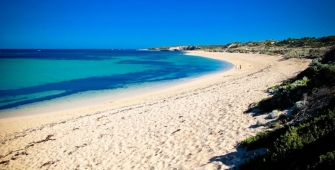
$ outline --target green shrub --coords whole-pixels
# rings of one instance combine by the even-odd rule
[[[319,157],[319,161],[311,168],[308,169],[335,169],[335,151],[331,151],[333,152],[327,152],[326,154],[322,155]]]
[[[272,123],[271,123],[267,126],[270,128],[279,128],[281,126],[281,122],[277,121]]]
[[[335,130],[335,116],[334,112],[330,111],[329,110],[328,114],[317,116],[319,117],[312,117],[308,119],[305,123],[301,124],[297,127],[291,127],[290,130],[286,134],[282,136],[280,140],[275,142],[274,144],[273,153],[273,159],[277,159],[278,155],[279,157],[281,156],[289,154],[288,152],[300,149],[305,145],[315,141],[317,139],[327,134],[331,131]]]
[[[310,78],[310,86],[314,88],[316,87],[327,86],[334,86],[335,84],[335,65],[331,64],[327,64],[315,63],[309,67],[305,70],[299,74],[298,74],[297,78],[301,77],[306,76]]]
[[[335,46],[333,47],[327,52],[326,53],[322,59],[322,61],[320,62],[324,63],[328,63],[335,62]]]
[[[278,91],[287,92],[289,92],[296,89],[300,87],[306,87],[308,82],[309,82],[309,79],[307,77],[303,77],[303,79],[294,81],[293,83],[286,82],[286,83],[282,85],[277,88]]]
[[[283,85],[278,85],[270,88],[267,90],[271,93],[275,95],[274,96],[267,98],[264,99],[258,103],[258,108],[259,106],[260,113],[264,113],[277,109],[282,109],[293,106],[296,102],[302,99],[304,93],[306,93],[308,84],[310,80],[306,77],[304,77],[300,80],[296,80],[293,82],[288,81],[282,84]]]
[[[267,141],[270,146],[268,152],[264,155],[251,160],[238,168],[243,169],[250,169],[250,167],[257,167],[257,169],[322,169],[320,168],[328,169],[334,167],[334,163],[335,137],[335,109],[333,105],[333,111],[324,111],[319,113],[314,117],[307,118],[305,122],[295,127],[291,126],[288,130],[285,131],[281,129],[271,132],[275,135],[271,139]],[[250,138],[242,144],[245,146],[253,146],[257,143],[261,143],[268,138],[268,134],[257,135],[258,137]],[[283,133],[275,132],[282,130],[285,134],[280,136]],[[267,146],[263,144],[262,146]]]
[[[283,128],[269,132],[260,133],[241,142],[241,146],[245,147],[249,150],[261,147],[268,147],[268,152],[264,155],[258,156],[241,165],[238,169],[335,169],[335,106],[335,65],[332,63],[335,57],[329,54],[328,58],[323,60],[323,64],[315,61],[311,66],[302,72],[294,79],[289,80],[278,86],[272,87],[268,90],[273,92],[274,96],[262,100],[258,105],[261,110],[273,110],[277,108],[283,108],[291,106],[295,102],[301,100],[304,96],[304,102],[307,98],[307,104],[305,109],[300,111],[298,114],[291,118],[294,123],[286,126],[285,132]]]
[[[274,51],[269,51],[268,50],[267,55],[276,56],[279,54]]]
[[[258,104],[259,109],[259,113],[262,113],[260,114],[267,112],[274,110],[275,110],[274,106],[273,106],[271,101],[271,97],[269,97],[262,99]]]
[[[265,132],[260,132],[255,136],[249,137],[244,140],[240,142],[240,146],[245,148],[248,150],[252,150],[262,148],[266,148],[272,145],[275,140],[281,135],[285,133],[288,129],[289,128],[281,128],[276,130]]]

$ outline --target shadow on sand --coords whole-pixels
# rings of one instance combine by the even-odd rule
[[[265,148],[263,148],[255,150],[250,151],[246,151],[246,149],[241,148],[237,148],[237,151],[235,152],[228,153],[224,155],[219,156],[215,156],[210,159],[208,163],[219,162],[220,162],[225,165],[231,167],[228,169],[235,169],[241,164],[258,155],[265,154],[267,149]]]

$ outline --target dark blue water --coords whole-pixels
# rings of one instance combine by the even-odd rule
[[[163,82],[199,76],[225,69],[232,68],[232,64],[216,60],[200,57],[185,55],[181,52],[159,51],[114,50],[0,50],[0,74],[1,78],[0,89],[0,110],[19,107],[24,105],[51,100],[75,94],[93,91],[117,89],[124,88],[151,82]]]

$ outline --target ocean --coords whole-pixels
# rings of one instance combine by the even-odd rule
[[[183,52],[171,51],[104,50],[0,50],[0,115],[2,110],[11,109],[15,109],[34,104],[77,95],[85,96],[85,94],[93,95],[100,95],[93,92],[117,91],[121,89],[150,89],[151,85],[158,86],[171,82],[176,82],[201,76],[234,67],[231,63],[211,59],[198,56],[185,55]],[[73,100],[79,100],[74,98]]]

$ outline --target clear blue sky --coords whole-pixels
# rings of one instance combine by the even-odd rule
[[[264,0],[260,1],[242,0],[113,0],[97,0],[93,1],[77,0],[0,0],[0,48],[102,48],[143,48],[168,45],[198,45],[221,44],[237,41],[244,42],[271,39],[280,40],[288,38],[317,37],[335,35],[335,14],[334,10],[335,0]]]

